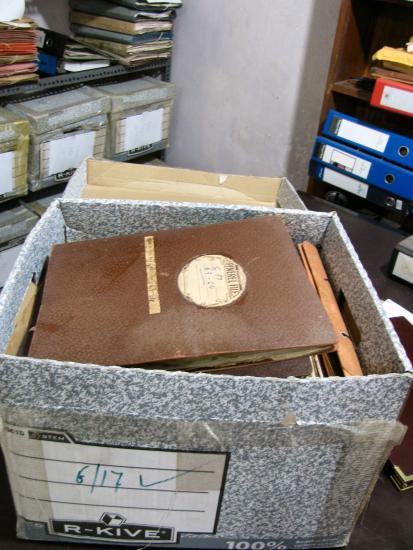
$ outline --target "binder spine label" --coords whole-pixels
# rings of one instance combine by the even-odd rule
[[[367,198],[368,191],[369,187],[368,185],[355,179],[325,167],[322,177],[323,181],[330,184],[354,194],[363,198]]]
[[[398,210],[402,211],[403,209],[403,201],[399,200],[401,199],[396,199],[395,207],[397,211]]]
[[[362,147],[366,147],[382,153],[385,151],[390,137],[388,134],[345,119],[339,119],[336,116],[338,123],[334,125],[335,129],[333,131],[334,134],[343,139],[356,143]]]
[[[413,92],[411,91],[401,89],[390,86],[384,86],[380,104],[385,107],[405,112],[413,115]]]
[[[362,159],[356,156],[335,148],[326,144],[320,154],[320,159],[327,163],[361,178],[367,179],[372,165],[371,162]]]

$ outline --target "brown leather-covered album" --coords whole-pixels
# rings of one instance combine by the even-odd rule
[[[29,352],[29,356],[104,365],[138,366],[190,370],[270,360],[281,360],[330,350],[335,342],[335,334],[317,295],[310,284],[288,231],[279,217],[268,215],[237,221],[68,243],[54,246],[49,261],[41,304]]]

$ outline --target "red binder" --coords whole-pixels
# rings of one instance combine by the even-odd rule
[[[411,85],[386,79],[379,78],[376,81],[372,96],[370,102],[371,105],[382,109],[388,110],[408,116],[413,117],[413,86]]]

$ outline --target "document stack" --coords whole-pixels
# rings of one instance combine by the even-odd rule
[[[60,72],[77,72],[107,67],[114,62],[109,59],[107,55],[98,53],[74,41],[70,41],[65,47],[63,57],[59,68]]]
[[[404,48],[398,48],[386,46],[383,47],[374,54],[372,58],[377,64],[371,68],[371,74],[376,77],[378,76],[391,78],[402,81],[411,82],[413,81],[413,36],[411,36],[406,44]]]
[[[36,23],[28,19],[21,19],[9,22],[0,22],[0,86],[4,86],[17,84],[21,82],[34,81],[38,79],[37,68]]]
[[[171,113],[175,92],[175,84],[161,81],[151,77],[146,77],[138,79],[96,87],[110,102],[109,127],[105,157],[122,161],[164,149],[168,144]]]
[[[165,1],[159,0],[155,2],[130,0],[70,0],[71,13],[70,14],[71,28],[74,33],[76,40],[97,51],[105,53],[120,63],[129,66],[141,64],[156,59],[168,58],[171,54],[172,44],[172,21],[175,13],[174,9],[181,6],[183,0]]]
[[[322,136],[317,136],[310,164],[310,175],[321,181],[360,197],[386,210],[406,215],[413,211],[413,188],[411,184],[413,175],[413,139],[368,124],[342,113],[330,109],[322,131]]]
[[[7,105],[7,109],[11,110],[28,120],[30,125],[30,145],[28,175],[29,181],[29,190],[34,191],[67,181],[81,162],[85,156],[93,156],[102,157],[104,152],[109,104],[107,98],[94,89],[85,86],[79,89],[45,97]]]

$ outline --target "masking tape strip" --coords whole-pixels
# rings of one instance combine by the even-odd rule
[[[147,286],[149,310],[149,314],[159,314],[161,310],[157,277],[156,259],[155,252],[155,242],[153,236],[148,236],[144,238],[145,246],[145,259],[147,279]]]

